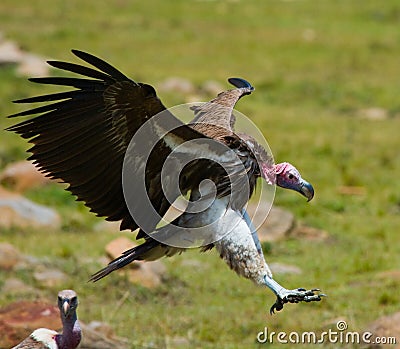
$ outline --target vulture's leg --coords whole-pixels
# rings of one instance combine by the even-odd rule
[[[320,291],[319,289],[315,289],[307,290],[300,288],[292,290],[289,290],[283,287],[277,282],[272,278],[272,274],[266,262],[265,263],[266,269],[269,273],[264,276],[264,281],[266,286],[277,296],[277,300],[270,309],[270,313],[272,314],[276,311],[282,310],[285,303],[297,303],[303,301],[307,302],[316,301],[320,301],[324,294],[314,293]],[[251,231],[254,242],[261,257],[265,260],[263,253],[261,244],[258,237],[256,229],[253,224],[246,210],[243,210],[243,217]]]
[[[265,263],[265,267],[268,273],[267,275],[271,278],[272,278],[272,273],[267,263],[266,263],[261,244],[255,227],[253,223],[252,222],[250,217],[245,209],[243,209],[243,217],[251,232],[253,240],[256,246],[258,252],[260,256],[264,261]]]

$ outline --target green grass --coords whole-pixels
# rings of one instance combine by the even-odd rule
[[[276,276],[287,287],[319,287],[330,296],[321,303],[290,306],[271,318],[267,313],[274,299],[271,293],[239,278],[220,261],[215,252],[200,255],[193,251],[165,261],[169,271],[161,288],[148,290],[128,283],[123,274],[115,274],[96,284],[86,283],[88,276],[102,266],[98,259],[103,255],[103,246],[120,234],[94,231],[92,227],[100,221],[56,186],[29,192],[28,196],[36,201],[57,207],[64,218],[61,231],[26,230],[16,229],[1,232],[0,241],[9,241],[25,253],[48,258],[50,262],[72,276],[67,286],[76,289],[80,296],[80,316],[84,321],[103,320],[111,324],[119,336],[127,337],[134,347],[167,348],[168,338],[178,336],[189,338],[191,348],[256,348],[256,334],[266,326],[275,331],[294,331],[326,330],[323,324],[339,317],[347,319],[350,330],[361,330],[376,317],[398,311],[400,280],[375,279],[379,272],[400,267],[400,249],[398,230],[400,223],[400,137],[399,63],[400,49],[400,4],[396,0],[378,1],[186,1],[107,2],[73,1],[19,1],[3,0],[0,4],[0,22],[3,33],[29,51],[55,59],[74,60],[69,52],[71,47],[86,50],[106,59],[134,79],[155,84],[170,76],[181,76],[197,84],[212,79],[224,84],[228,76],[243,76],[257,88],[254,94],[241,100],[236,108],[252,118],[264,133],[278,161],[291,161],[316,188],[316,198],[308,204],[298,195],[278,189],[275,203],[293,211],[302,222],[328,231],[330,238],[323,243],[292,239],[272,244],[267,261],[295,264],[302,268],[304,275]],[[13,67],[0,68],[0,115],[7,115],[21,109],[8,101],[51,91],[44,87],[31,85],[23,78],[15,76]],[[25,158],[26,143],[14,135],[0,132],[0,169],[10,162]],[[386,108],[390,117],[386,120],[370,121],[357,117],[360,110],[372,107]],[[363,186],[367,192],[360,196],[340,195],[339,186]],[[160,95],[166,105],[184,102],[184,96]],[[17,271],[17,276],[37,287],[29,271]],[[43,289],[43,294],[53,300],[57,289]],[[198,260],[200,267],[191,267],[183,262],[187,259]],[[0,127],[4,128],[14,122],[1,117]],[[127,291],[129,295],[119,309],[114,309]],[[15,299],[0,295],[0,305]],[[1,273],[0,283],[13,273]]]

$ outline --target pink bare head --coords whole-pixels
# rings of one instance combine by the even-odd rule
[[[314,190],[311,184],[303,179],[298,171],[292,164],[285,162],[277,164],[273,166],[273,171],[267,167],[263,168],[263,177],[271,184],[275,183],[280,187],[287,189],[295,190],[304,196],[310,201],[314,195]]]

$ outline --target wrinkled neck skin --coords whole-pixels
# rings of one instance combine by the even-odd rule
[[[278,165],[273,165],[272,169],[268,164],[263,164],[261,165],[262,169],[262,176],[269,185],[275,185],[276,183],[276,177],[277,171],[276,166]]]
[[[264,178],[269,185],[279,185],[279,183],[277,183],[277,175],[283,172],[288,164],[288,163],[284,162],[282,163],[274,164],[272,167],[268,164],[262,164],[262,173]]]
[[[62,316],[61,318],[63,325],[63,333],[56,337],[56,341],[59,349],[75,349],[80,342],[81,338],[81,330],[79,322],[75,313],[66,318]]]

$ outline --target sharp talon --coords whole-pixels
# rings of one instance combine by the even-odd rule
[[[279,293],[275,302],[270,309],[270,315],[275,314],[275,311],[279,311],[283,309],[284,304],[289,303],[310,302],[317,301],[321,301],[322,297],[326,297],[326,295],[322,293],[314,293],[320,291],[320,289],[316,288],[309,290],[302,288],[297,289],[293,290],[282,289]]]
[[[278,311],[282,310],[283,308],[283,304],[281,299],[279,297],[276,302],[271,306],[270,311],[270,315],[271,315],[275,314],[275,310]]]

